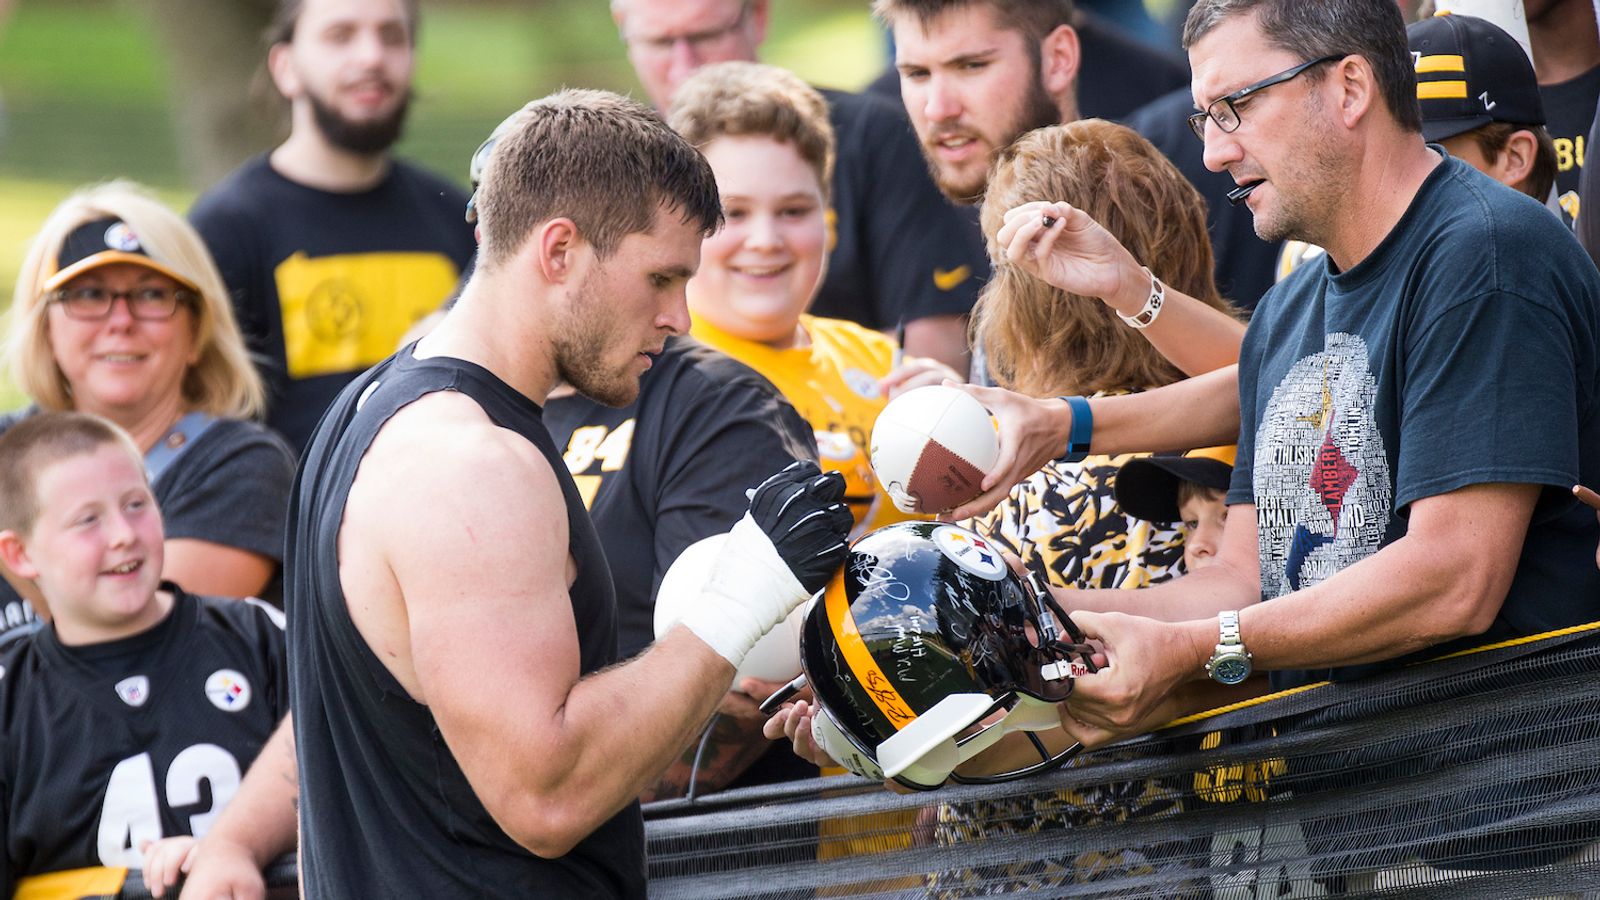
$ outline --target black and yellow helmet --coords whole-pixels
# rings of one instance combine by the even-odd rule
[[[802,630],[802,661],[819,708],[812,731],[824,748],[859,775],[892,778],[911,789],[933,789],[951,777],[963,782],[990,782],[1022,777],[1063,763],[1076,748],[1052,754],[1033,733],[1060,726],[1054,704],[1069,698],[1075,676],[1095,670],[1081,635],[1043,587],[1015,575],[990,541],[964,528],[930,521],[893,524],[864,536],[853,545],[843,568],[813,607]],[[954,774],[955,767],[1014,730],[1027,732],[1040,761],[999,775],[976,777]]]

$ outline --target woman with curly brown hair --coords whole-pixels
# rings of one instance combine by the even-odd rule
[[[1202,197],[1164,156],[1131,129],[1101,120],[1083,121],[1031,131],[998,157],[981,213],[995,272],[975,308],[973,335],[997,381],[1006,388],[1037,397],[1120,394],[1157,387],[1235,362],[1243,327],[1216,289]],[[1128,456],[1090,456],[1075,462],[1054,460],[1017,487],[998,508],[973,522],[1059,586],[1082,588],[1139,588],[1171,576],[1182,555],[1177,532],[1130,518],[1116,506],[1112,493],[1113,475]],[[1024,272],[1007,259],[996,238],[1008,209],[1045,199],[1067,202],[1087,212],[1141,258],[1151,261],[1153,278],[1200,301],[1136,323],[1100,300],[1070,294]]]

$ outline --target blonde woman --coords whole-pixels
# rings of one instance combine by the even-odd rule
[[[86,188],[67,198],[46,220],[24,261],[13,296],[5,349],[12,379],[32,400],[32,406],[0,417],[0,431],[39,410],[72,410],[100,415],[126,430],[144,455],[166,530],[164,576],[197,595],[252,596],[274,593],[294,460],[281,440],[250,420],[261,412],[264,389],[249,360],[220,277],[202,241],[186,221],[137,185],[122,181]],[[12,629],[48,612],[30,607],[37,597],[32,585],[6,571],[8,585],[0,584],[1,628]]]

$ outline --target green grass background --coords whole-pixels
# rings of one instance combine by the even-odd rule
[[[0,306],[9,307],[17,271],[31,237],[53,207],[78,185],[125,176],[152,186],[179,211],[187,208],[197,188],[179,157],[167,89],[168,72],[146,14],[135,0],[22,0],[0,28]],[[498,121],[523,103],[564,85],[601,87],[643,95],[623,55],[605,0],[526,0],[505,2],[423,0],[416,81],[418,94],[399,153],[464,183],[468,156]],[[764,60],[790,68],[818,85],[855,88],[874,77],[884,65],[883,41],[860,0],[783,0],[774,6]],[[0,365],[0,412],[24,403]]]

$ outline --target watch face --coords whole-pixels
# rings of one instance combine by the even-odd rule
[[[1240,657],[1230,657],[1218,660],[1213,664],[1211,673],[1213,680],[1226,685],[1233,685],[1241,683],[1249,677],[1252,668],[1248,660]]]

